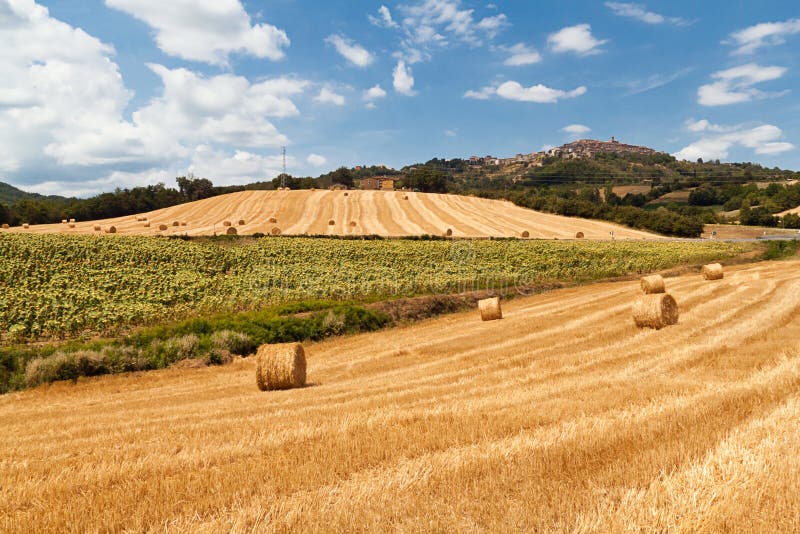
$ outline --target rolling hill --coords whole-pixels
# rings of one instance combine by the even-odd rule
[[[616,238],[654,238],[654,234],[600,221],[566,217],[538,212],[516,206],[509,202],[454,195],[407,192],[301,190],[297,191],[247,191],[228,194],[141,214],[97,221],[79,222],[72,228],[66,224],[39,225],[24,229],[17,227],[10,230],[37,233],[65,233],[76,234],[99,233],[96,227],[107,228],[112,224],[120,235],[183,235],[196,236],[222,234],[226,232],[225,220],[231,222],[238,234],[269,233],[279,232],[284,235],[376,235],[390,237],[425,235],[443,235],[450,229],[454,237],[520,237],[527,231],[530,238],[569,239],[581,231],[587,239],[609,239],[612,231]],[[159,230],[160,225],[167,225],[167,230]]]
[[[129,374],[54,385],[0,397],[0,477],[6,481],[0,501],[0,531],[97,531],[128,531],[245,532],[398,531],[409,532],[626,532],[633,526],[645,532],[793,532],[800,523],[800,458],[796,452],[800,434],[800,285],[797,262],[776,262],[728,268],[724,280],[707,283],[696,273],[666,280],[682,311],[679,324],[662,330],[638,330],[631,319],[630,303],[640,292],[638,281],[605,283],[556,291],[505,303],[503,321],[481,322],[476,311],[452,315],[406,327],[307,345],[309,387],[263,394],[256,389],[253,357],[228,366]]]

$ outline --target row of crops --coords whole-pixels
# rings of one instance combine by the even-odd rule
[[[129,327],[201,314],[250,310],[301,299],[339,299],[354,300],[516,286],[520,288],[555,280],[584,280],[642,272],[736,255],[744,250],[745,245],[714,242],[567,242],[500,240],[488,241],[338,240],[299,238],[266,238],[236,246],[228,242],[194,242],[146,237],[2,234],[0,238],[0,334],[5,343],[35,338],[57,338],[96,334],[112,335]]]

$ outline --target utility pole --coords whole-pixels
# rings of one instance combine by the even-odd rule
[[[286,148],[284,145],[282,148],[282,174],[281,187],[284,188],[286,187]]]

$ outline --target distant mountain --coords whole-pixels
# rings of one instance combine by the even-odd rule
[[[56,195],[46,196],[35,193],[31,193],[24,191],[6,183],[0,182],[0,204],[10,205],[20,200],[43,200],[62,201],[67,200],[65,197],[57,196]]]

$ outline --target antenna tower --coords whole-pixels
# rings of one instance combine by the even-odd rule
[[[284,145],[282,148],[282,174],[281,187],[284,188],[286,187],[286,148]]]

